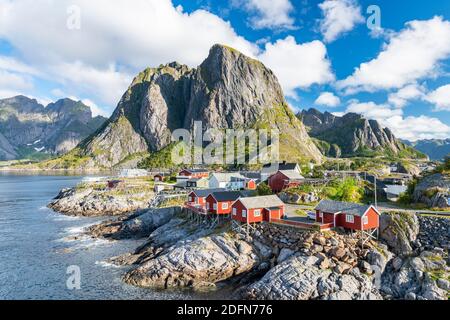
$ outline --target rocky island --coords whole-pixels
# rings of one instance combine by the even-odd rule
[[[95,216],[120,215],[142,209],[148,208],[150,201],[154,198],[154,194],[151,181],[143,179],[126,179],[128,180],[107,181],[91,183],[82,183],[72,188],[63,189],[47,206],[56,211],[67,215],[78,216]]]

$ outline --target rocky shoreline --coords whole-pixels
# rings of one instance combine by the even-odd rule
[[[361,239],[342,230],[323,232],[307,231],[265,223],[255,226],[248,234],[243,231],[231,231],[230,221],[223,221],[218,225],[212,225],[207,219],[201,224],[190,221],[187,210],[180,207],[141,209],[127,215],[121,215],[88,228],[85,232],[92,237],[115,240],[128,239],[146,239],[135,251],[109,260],[114,264],[131,266],[122,278],[126,283],[137,286],[158,289],[188,288],[201,291],[222,288],[232,288],[232,299],[301,299],[341,300],[346,299],[370,300],[393,299],[442,300],[448,299],[450,291],[449,279],[450,273],[448,252],[450,233],[450,220],[431,217],[423,217],[403,212],[382,215],[380,223],[380,241],[369,241],[362,245]],[[77,208],[80,201],[65,202],[75,204]]]
[[[49,208],[66,215],[77,216],[108,216],[121,215],[143,209],[148,208],[149,203],[154,196],[154,192],[143,191],[131,196],[125,193],[113,192],[107,190],[101,189],[100,190],[90,187],[79,189],[75,187],[71,188],[62,189],[58,195],[48,204]]]
[[[331,300],[354,299],[363,300],[398,299],[439,300],[448,298],[448,278],[450,274],[448,248],[417,247],[417,242],[420,237],[420,225],[423,218],[412,215],[407,217],[405,213],[388,215],[383,220],[382,242],[372,241],[362,247],[358,238],[340,231],[322,233],[310,232],[268,224],[258,225],[248,236],[243,232],[231,232],[227,221],[212,230],[207,222],[200,226],[188,220],[184,211],[179,208],[166,208],[143,211],[121,221],[107,222],[88,231],[90,235],[116,239],[136,237],[145,238],[146,242],[131,253],[110,259],[116,264],[131,265],[131,270],[124,275],[123,280],[132,285],[156,289],[187,288],[198,290],[210,290],[225,286],[234,286],[234,299],[318,299]],[[412,250],[407,254],[395,254],[408,243]],[[399,236],[393,243],[391,236],[395,231]],[[449,219],[440,223],[450,228]],[[111,234],[111,226],[116,227]]]

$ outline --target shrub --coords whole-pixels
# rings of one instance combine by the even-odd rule
[[[263,182],[264,183],[260,183],[257,188],[257,194],[260,196],[266,195],[270,195],[273,194],[271,189],[267,183]]]

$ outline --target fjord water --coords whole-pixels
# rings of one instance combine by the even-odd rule
[[[13,175],[0,173],[0,299],[183,299],[195,297],[187,293],[180,294],[176,292],[156,291],[129,286],[121,281],[121,276],[126,271],[125,267],[114,267],[104,262],[108,258],[132,251],[142,242],[138,241],[123,241],[111,242],[103,240],[94,240],[84,236],[78,240],[69,239],[80,232],[84,226],[98,222],[101,218],[68,217],[54,212],[46,207],[47,203],[56,195],[61,188],[75,186],[83,177],[69,176]],[[81,274],[81,290],[69,290],[65,284],[70,275],[66,273],[68,267],[74,265],[79,266]]]

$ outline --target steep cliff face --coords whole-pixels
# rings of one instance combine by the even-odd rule
[[[282,158],[288,160],[312,159],[320,163],[322,155],[308,136],[304,127],[288,107],[281,88],[275,75],[260,62],[250,58],[231,48],[221,45],[216,45],[211,48],[208,58],[197,68],[193,69],[175,62],[155,68],[148,68],[137,76],[123,96],[111,118],[98,134],[80,145],[80,155],[91,157],[98,166],[111,167],[131,155],[148,151],[156,152],[167,146],[170,142],[171,133],[178,128],[191,129],[195,121],[202,121],[203,130],[211,128],[221,129],[234,128],[278,128],[281,133],[280,150]]]
[[[23,96],[16,97],[0,100],[0,150],[0,160],[10,160],[44,153],[49,154],[60,154],[68,151],[75,147],[80,141],[94,132],[106,119],[102,117],[93,117],[90,108],[80,102],[77,102],[70,99],[62,99],[45,107],[33,99]]]
[[[310,135],[319,140],[318,144],[324,153],[330,156],[350,156],[393,155],[403,157],[423,157],[420,153],[403,143],[395,137],[389,128],[384,128],[375,120],[370,120],[366,119],[361,115],[353,113],[348,113],[341,117],[332,114],[328,112],[322,113],[314,108],[307,110],[303,110],[298,116],[303,122],[308,129]]]

